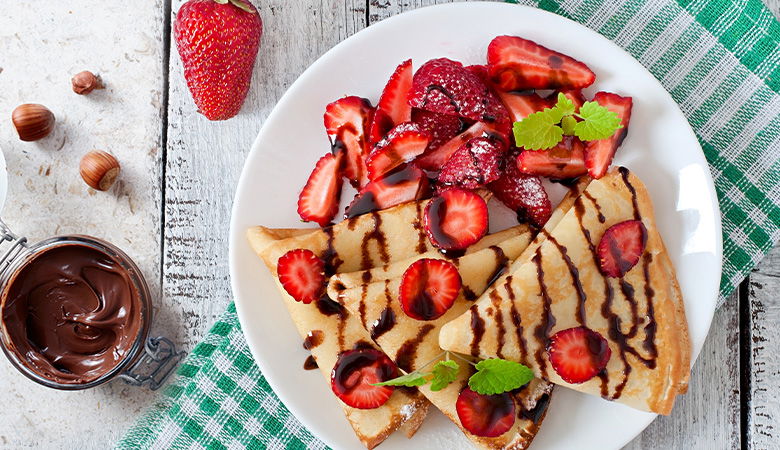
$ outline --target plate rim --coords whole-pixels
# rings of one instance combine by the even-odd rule
[[[237,228],[237,217],[240,213],[238,206],[239,196],[251,176],[247,169],[262,152],[258,146],[268,129],[266,124],[274,122],[279,112],[278,105],[288,100],[315,71],[311,70],[321,64],[343,46],[377,29],[392,26],[398,17],[407,17],[434,9],[467,9],[479,7],[502,8],[530,11],[575,25],[582,32],[592,34],[614,46],[616,50],[633,59],[656,85],[665,92],[674,105],[682,120],[679,125],[693,136],[699,153],[707,166],[704,179],[713,209],[715,236],[715,257],[718,261],[716,282],[712,282],[713,290],[708,297],[712,297],[712,307],[707,320],[707,330],[701,344],[692,348],[691,366],[693,367],[708,336],[718,304],[720,280],[722,276],[723,252],[722,217],[718,198],[709,164],[697,137],[689,122],[677,103],[654,75],[632,55],[606,37],[582,24],[561,15],[538,8],[524,5],[483,1],[473,1],[432,5],[405,11],[364,28],[341,41],[320,56],[301,73],[278,100],[262,125],[244,161],[233,199],[229,232],[229,247],[228,251],[230,282],[238,319],[251,354],[275,394],[295,418],[301,422],[314,436],[327,444],[322,434],[314,432],[320,428],[295,412],[299,409],[289,404],[277,391],[276,387],[281,381],[263,369],[268,366],[244,331],[251,323],[242,306],[236,274],[237,256],[237,245],[246,245],[244,230]],[[657,415],[649,414],[647,420],[637,432],[619,445],[622,447],[629,443],[654,421]]]

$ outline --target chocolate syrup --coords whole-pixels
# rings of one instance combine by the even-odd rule
[[[508,265],[509,261],[501,247],[495,246],[491,246],[490,249],[494,252],[496,269],[489,279],[487,283],[488,287],[492,286],[505,271]]]
[[[317,363],[315,358],[311,355],[309,355],[305,360],[305,361],[303,365],[304,370],[313,370],[318,368],[319,367]]]
[[[366,368],[370,367],[376,371],[377,379],[385,381],[396,377],[398,371],[386,355],[379,351],[374,349],[360,349],[344,352],[340,354],[332,372],[331,379],[333,390],[337,393],[341,395],[347,394],[356,388],[360,388],[363,382],[363,377],[354,377],[355,373],[361,371]]]
[[[427,252],[428,248],[428,240],[424,225],[423,226],[424,218],[424,213],[422,209],[422,202],[415,202],[416,214],[416,218],[413,224],[414,229],[418,232],[418,242],[416,248],[416,253],[421,254]]]
[[[520,353],[520,360],[523,361],[527,358],[527,344],[523,334],[523,329],[520,315],[515,304],[515,293],[511,286],[513,278],[510,274],[506,279],[504,283],[504,287],[510,300],[510,318],[516,330],[516,337]]]
[[[350,219],[371,212],[375,212],[386,207],[379,204],[373,192],[366,190],[357,195],[345,212],[344,219]],[[410,165],[404,164],[390,171],[381,178],[381,183],[388,188],[419,179],[420,171],[415,167]]]
[[[478,297],[476,293],[467,286],[463,284],[462,288],[462,292],[465,299],[469,301],[473,301],[477,299]]]
[[[505,344],[505,338],[506,330],[503,319],[503,314],[501,306],[501,297],[495,289],[490,292],[490,298],[495,311],[495,321],[497,328],[497,356],[502,359],[504,358],[502,350]]]
[[[549,405],[550,399],[550,394],[543,394],[537,401],[533,409],[527,410],[525,408],[521,408],[519,413],[519,417],[524,419],[529,420],[536,424],[538,424],[545,414]]]
[[[310,350],[316,347],[322,343],[324,339],[324,335],[323,331],[319,330],[311,330],[308,334],[303,343],[303,349]]]
[[[380,337],[391,329],[396,323],[396,319],[395,314],[391,308],[387,307],[382,312],[377,320],[373,324],[371,328],[371,338],[375,341]]]
[[[335,274],[340,266],[344,262],[338,257],[338,253],[335,251],[334,244],[334,231],[332,226],[321,229],[327,236],[327,245],[326,250],[322,253],[321,258],[325,264],[325,274],[329,277]]]
[[[371,343],[365,340],[359,340],[353,345],[353,349],[355,350],[368,349],[376,349],[376,347]]]
[[[567,249],[563,246],[546,230],[542,228],[541,232],[545,235],[546,239],[556,247],[564,261],[567,267],[574,287],[578,297],[577,316],[579,322],[582,326],[586,326],[586,301],[587,297],[581,283],[578,270],[569,256]]]
[[[472,356],[479,356],[479,349],[481,341],[485,331],[485,321],[480,317],[477,306],[476,304],[470,308],[471,316],[471,320],[470,324],[473,336],[472,339],[470,352]]]
[[[346,316],[346,312],[343,306],[336,302],[332,300],[326,295],[321,298],[315,302],[318,309],[323,315],[328,316],[337,315],[342,319]]]
[[[373,264],[370,252],[369,245],[372,240],[376,242],[377,247],[379,251],[380,260],[384,263],[389,263],[389,258],[386,237],[382,229],[382,218],[377,212],[373,211],[369,214],[375,224],[371,232],[365,234],[361,243],[361,270],[367,270],[374,266]]]
[[[645,325],[645,339],[643,342],[643,347],[646,351],[653,362],[651,369],[656,368],[656,361],[658,354],[658,350],[655,341],[655,337],[657,329],[657,325],[655,320],[654,305],[651,300],[654,296],[654,291],[651,286],[651,282],[649,272],[649,266],[654,258],[650,252],[645,252],[643,259],[644,265],[643,269],[645,282],[645,296],[647,300],[646,314],[649,322]]]
[[[535,353],[536,362],[542,373],[542,378],[547,378],[547,372],[544,357],[549,340],[550,331],[554,327],[556,320],[552,313],[551,306],[552,301],[548,294],[546,285],[544,281],[544,274],[541,250],[541,247],[537,249],[535,256],[532,259],[536,265],[537,271],[537,279],[540,287],[543,304],[542,318],[539,324],[534,331],[534,335],[537,339],[538,347]]]
[[[399,349],[395,359],[398,367],[407,372],[412,372],[415,368],[415,362],[418,346],[426,336],[429,333],[435,328],[433,324],[426,324],[419,328],[417,335],[413,338],[406,341]]]
[[[582,194],[585,197],[593,204],[597,212],[597,217],[600,223],[605,223],[606,219],[602,212],[601,207],[592,195],[586,191],[583,191]],[[579,198],[576,200],[579,201]]]
[[[442,229],[442,224],[446,216],[446,200],[442,197],[434,197],[429,203],[427,207],[428,231],[432,236],[434,241],[439,243],[441,247],[454,247],[458,244],[453,238]],[[460,253],[457,251],[451,251],[440,250],[445,256],[454,258],[461,256],[466,252]]]

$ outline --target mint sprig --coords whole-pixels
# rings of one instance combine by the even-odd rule
[[[614,112],[596,102],[590,101],[583,104],[577,112],[573,102],[562,93],[558,93],[557,103],[551,108],[547,108],[529,115],[522,120],[513,124],[513,131],[516,145],[527,150],[542,150],[554,147],[561,141],[564,135],[575,136],[586,141],[610,138],[618,129],[622,128],[620,117]]]

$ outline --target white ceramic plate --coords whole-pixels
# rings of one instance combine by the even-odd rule
[[[296,210],[297,196],[318,158],[330,149],[321,119],[326,104],[344,95],[360,95],[376,102],[390,74],[401,61],[412,57],[415,67],[432,58],[446,56],[467,64],[484,63],[488,42],[498,34],[520,35],[584,61],[597,75],[596,85],[586,91],[589,96],[602,89],[634,97],[630,131],[615,161],[628,167],[644,180],[654,201],[659,228],[676,267],[685,301],[694,355],[698,355],[708,331],[716,303],[721,269],[722,244],[718,204],[708,166],[692,130],[670,95],[635,59],[602,36],[572,21],[540,10],[502,3],[457,3],[418,9],[378,23],[345,40],[316,61],[288,90],[264,125],[245,164],[235,199],[230,234],[230,269],[239,318],[254,357],[279,398],[310,431],[334,449],[361,448],[320,371],[303,371],[302,364],[307,355],[267,270],[245,242],[245,228],[258,224],[275,227],[300,226]],[[602,449],[619,448],[637,436],[656,416],[561,388],[557,390],[546,419],[532,447],[538,450],[555,448]],[[443,415],[433,411],[412,441],[395,434],[382,445],[382,449],[471,448],[466,438]]]

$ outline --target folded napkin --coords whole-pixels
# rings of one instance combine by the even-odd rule
[[[724,242],[723,273],[720,292],[722,302],[780,238],[780,42],[780,24],[759,0],[616,0],[512,1],[516,3],[534,6],[568,17],[606,36],[638,59],[670,92],[693,127],[710,164],[722,211]],[[161,399],[127,432],[117,448],[203,448],[212,449],[241,448],[275,449],[326,448],[296,420],[274,394],[251,357],[232,304],[223,316],[188,357]]]

